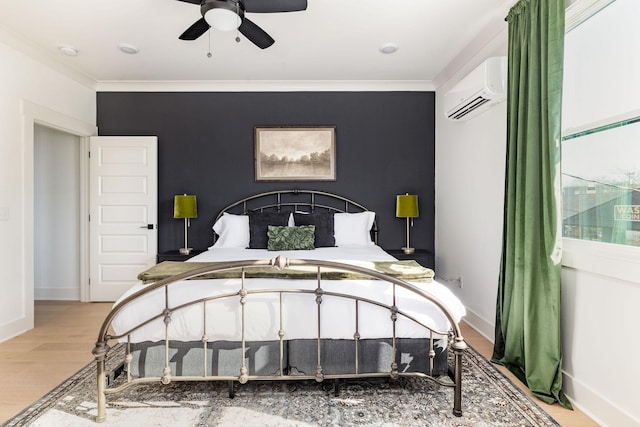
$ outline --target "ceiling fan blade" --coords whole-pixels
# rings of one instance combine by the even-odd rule
[[[198,38],[207,31],[210,27],[208,23],[207,23],[203,17],[193,24],[184,32],[179,37],[179,39],[184,40],[194,40]]]
[[[246,12],[257,13],[270,13],[285,12],[302,11],[307,9],[307,0],[242,0]]]
[[[201,4],[201,0],[179,0],[177,1],[181,1],[185,2],[199,5]]]
[[[274,39],[270,37],[267,33],[254,23],[245,17],[242,21],[242,23],[238,29],[244,36],[257,46],[262,49],[264,49],[270,46],[274,43]]]

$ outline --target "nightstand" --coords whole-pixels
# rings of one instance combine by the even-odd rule
[[[435,264],[433,252],[425,249],[415,249],[414,253],[410,254],[406,254],[402,249],[390,249],[385,251],[400,260],[414,260],[423,266],[429,268],[433,269]]]
[[[173,250],[164,252],[157,254],[157,263],[160,263],[164,261],[185,261],[192,257],[201,253],[206,250],[198,250],[194,249],[188,254],[182,254],[177,250]]]

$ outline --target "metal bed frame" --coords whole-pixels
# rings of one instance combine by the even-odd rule
[[[96,421],[101,422],[106,419],[106,397],[139,383],[157,383],[168,384],[174,381],[228,381],[230,397],[234,394],[233,385],[236,380],[241,384],[256,380],[314,380],[318,382],[332,379],[336,381],[336,394],[339,379],[348,379],[372,377],[387,377],[393,379],[404,377],[422,377],[454,390],[453,414],[461,417],[462,373],[462,355],[467,346],[455,318],[445,304],[419,288],[407,282],[370,269],[348,264],[329,261],[288,259],[280,256],[271,259],[225,262],[199,268],[158,281],[131,295],[114,306],[103,322],[93,352],[97,366],[97,387],[98,409]],[[245,354],[247,340],[245,334],[246,301],[253,295],[273,294],[279,303],[280,323],[273,335],[278,337],[280,348],[280,370],[272,375],[250,375],[243,355],[239,375],[212,375],[208,370],[207,347],[212,338],[207,336],[207,306],[221,300],[237,300],[241,321],[241,338],[242,354]],[[287,372],[284,365],[284,349],[286,332],[282,323],[283,295],[293,293],[314,295],[317,308],[317,363],[315,375],[294,375]],[[328,374],[323,371],[323,363],[332,357],[321,352],[321,340],[328,337],[322,337],[321,324],[323,299],[328,297],[350,300],[355,306],[355,328],[353,335],[355,362],[351,372],[343,374]],[[202,338],[202,375],[190,376],[176,376],[172,374],[170,365],[169,344],[170,340],[169,328],[173,312],[195,305],[203,305],[202,325],[204,332]],[[369,304],[385,309],[392,326],[391,344],[393,357],[388,372],[361,372],[358,364],[360,334],[358,327],[359,306]],[[161,377],[132,378],[130,374],[131,354],[131,333],[157,319],[164,321],[164,365]],[[396,323],[400,317],[408,319],[428,331],[429,339],[429,372],[399,372],[396,360]],[[178,288],[185,281],[213,271],[240,270],[240,287],[223,294],[205,297],[174,306],[169,304],[169,289]],[[313,266],[317,272],[314,289],[308,287],[265,289],[253,289],[245,283],[245,273],[248,269],[266,266],[281,270],[299,266]],[[323,288],[322,269],[339,270],[357,273],[368,277],[385,286],[392,285],[392,304],[377,300],[348,293],[330,291]],[[135,300],[158,289],[164,290],[164,307],[154,315],[118,335],[111,333],[113,319]],[[438,330],[424,324],[398,306],[396,295],[399,288],[409,291],[417,298],[433,303],[446,317],[450,326],[449,330]],[[111,348],[109,342],[114,340],[126,340],[126,355],[118,370],[127,372],[124,384],[109,389],[108,379],[114,375],[106,371],[106,359]],[[431,376],[435,354],[433,344],[435,336],[446,336],[448,340],[447,350],[452,356],[453,364],[449,366],[448,375],[452,382],[446,381]],[[314,203],[317,194],[333,196],[328,193],[308,192],[312,195],[311,202],[298,203],[282,201],[280,191],[260,194],[277,195],[277,203],[269,207],[281,210],[282,206],[324,208],[339,211],[334,207],[328,207]],[[253,196],[228,206],[223,212],[240,205],[245,213],[250,208],[250,203],[258,196]],[[347,203],[345,210],[352,206],[366,210],[360,205],[343,198]]]
[[[222,209],[215,219],[216,222],[225,213],[247,214],[250,211],[261,211],[274,210],[279,212],[287,209],[293,212],[300,211],[311,212],[317,209],[332,212],[347,213],[369,211],[366,207],[354,201],[339,195],[323,191],[311,190],[292,189],[290,190],[278,190],[261,193],[244,198],[229,205]],[[374,243],[378,244],[379,228],[375,219],[371,232]],[[214,235],[214,243],[217,236]]]

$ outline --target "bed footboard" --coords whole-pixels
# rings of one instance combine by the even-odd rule
[[[158,382],[168,384],[174,381],[224,381],[244,383],[256,380],[296,380],[311,379],[318,381],[368,377],[386,377],[394,379],[404,376],[422,377],[454,390],[453,414],[461,417],[462,357],[466,345],[455,317],[442,301],[415,285],[373,270],[354,265],[328,261],[294,260],[279,256],[274,259],[230,262],[197,268],[151,284],[116,304],[103,322],[93,352],[97,366],[97,390],[98,410],[96,421],[101,423],[106,417],[106,397],[138,383]],[[213,293],[174,305],[170,304],[170,290],[177,290],[191,279],[216,271],[237,270],[241,272],[237,290]],[[252,268],[266,266],[283,271],[293,266],[315,269],[317,274],[313,286],[270,288],[248,286],[244,273]],[[286,311],[284,297],[293,294],[306,296],[315,300],[316,331],[312,339],[287,339],[288,327],[282,316]],[[247,301],[270,297],[276,312],[272,341],[256,342],[247,329]],[[335,340],[322,330],[323,316],[335,316],[339,314],[323,310],[326,300],[347,301],[353,308],[351,339]],[[112,332],[114,319],[141,298],[153,292],[163,292],[164,302],[154,314],[124,331]],[[239,339],[230,343],[207,330],[207,314],[230,301],[237,307]],[[327,286],[321,273],[327,269],[359,273],[371,279],[374,286],[385,286],[384,298],[375,298],[356,290],[354,285],[335,287]],[[199,342],[181,343],[171,337],[172,314],[196,306],[203,315],[197,329],[203,333]],[[112,341],[124,342],[127,348],[123,363],[126,376],[117,386],[109,386],[107,379],[108,374],[105,364]],[[388,322],[389,336],[374,339],[361,336],[366,329],[359,323],[365,306],[382,312],[381,322]],[[133,345],[130,337],[152,323],[161,321],[164,325],[164,340],[159,343]],[[448,327],[443,328],[423,317],[420,303],[436,308]],[[407,348],[420,355],[420,369],[406,369],[400,365]],[[408,322],[423,331],[422,337],[406,338],[398,335],[399,322]],[[258,350],[277,356],[276,361],[269,357],[271,365],[256,369],[252,361]],[[144,348],[158,364],[150,369],[138,363],[137,352]],[[176,353],[180,353],[190,361],[188,368],[176,365]],[[367,353],[384,353],[383,362],[372,363]],[[442,362],[447,363],[447,351],[451,354],[452,365],[443,369]],[[229,359],[221,362],[218,356],[223,350]],[[439,376],[446,371],[451,380]],[[414,349],[418,342],[423,349]]]

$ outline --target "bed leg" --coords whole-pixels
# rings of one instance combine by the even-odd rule
[[[461,343],[459,342],[454,345],[454,381],[455,385],[454,392],[454,403],[453,414],[458,417],[462,416],[461,402],[462,394],[462,357],[464,350],[466,346],[462,340]]]
[[[339,396],[340,392],[340,381],[339,379],[335,379],[334,382],[334,396],[337,397]]]
[[[228,381],[228,397],[232,400],[235,396],[234,381]]]
[[[105,365],[104,361],[97,361],[97,411],[96,422],[100,423],[106,421],[106,397],[104,392],[106,380],[105,373]]]
[[[106,394],[105,396],[106,380],[105,363],[106,355],[109,349],[105,342],[96,343],[96,346],[93,351],[96,362],[97,384],[97,411],[96,422],[104,422],[106,418]]]

